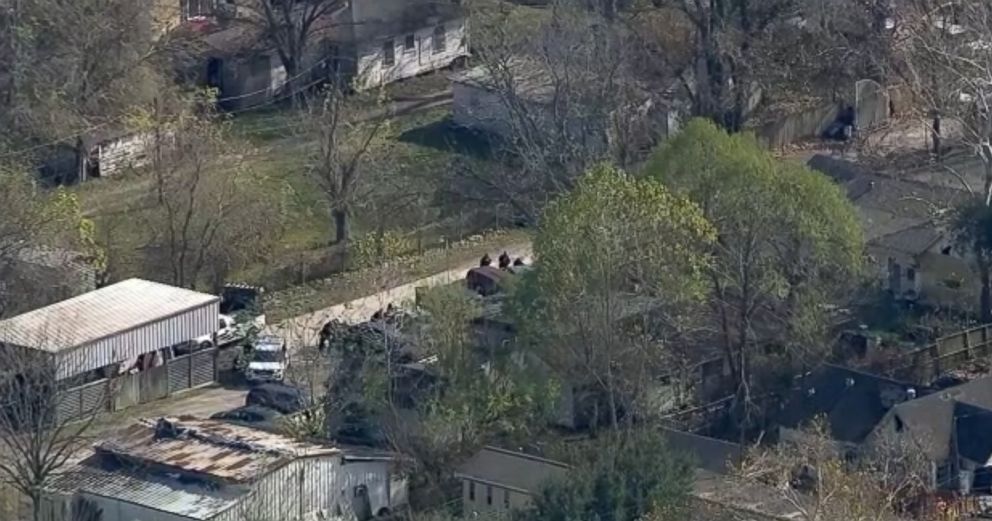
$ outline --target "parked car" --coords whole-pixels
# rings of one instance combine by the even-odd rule
[[[252,388],[246,396],[245,406],[257,406],[269,408],[283,414],[290,414],[306,409],[306,402],[304,392],[300,389],[292,386],[279,383],[268,383]]]
[[[281,382],[285,376],[287,347],[285,342],[282,338],[272,335],[262,335],[257,338],[253,346],[246,351],[247,363],[245,367],[245,377],[250,382]]]

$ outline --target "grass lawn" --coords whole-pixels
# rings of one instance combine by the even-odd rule
[[[325,202],[316,185],[306,174],[306,158],[314,143],[309,136],[299,133],[292,110],[282,109],[242,114],[232,119],[232,132],[251,143],[254,151],[249,157],[250,171],[265,179],[268,192],[285,200],[285,211],[289,225],[280,238],[277,250],[265,263],[248,267],[230,279],[266,285],[274,290],[328,276],[340,270],[341,266],[327,263],[334,253],[331,245],[332,228]],[[436,197],[443,171],[455,154],[470,151],[443,137],[450,112],[449,106],[435,106],[396,116],[391,122],[384,140],[370,154],[389,182],[394,181],[399,197],[417,192],[413,202],[402,210],[389,212],[366,207],[356,209],[352,222],[353,238],[359,238],[370,230],[387,229],[414,237],[419,252],[453,243],[481,230],[461,217],[443,216]],[[135,208],[135,202],[153,189],[150,176],[134,173],[118,177],[95,180],[74,188],[87,214],[95,220],[105,239],[110,242],[112,272],[115,278],[134,276],[159,279],[141,260],[141,250],[148,235],[148,220],[140,218],[141,208]],[[438,90],[446,85],[446,73],[441,73],[392,86],[394,99],[424,97],[437,98]]]

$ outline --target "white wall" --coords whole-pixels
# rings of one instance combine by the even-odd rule
[[[357,69],[359,77],[357,88],[371,88],[447,67],[460,57],[468,56],[466,20],[458,19],[419,29],[410,33],[398,34],[390,38],[382,38],[360,44],[357,51],[358,57]],[[444,49],[435,53],[434,42],[434,29],[439,25],[445,28]],[[391,43],[394,50],[394,64],[388,67],[384,62],[384,46]],[[415,38],[412,50],[405,47],[406,39],[411,35]]]
[[[97,154],[99,166],[99,173],[102,178],[114,175],[125,169],[143,166],[149,162],[148,150],[153,144],[153,136],[148,133],[139,133],[126,136],[100,144],[97,148]]]
[[[531,502],[531,496],[521,492],[462,478],[462,490],[463,510],[466,515],[470,516],[472,512],[506,512],[527,507]],[[474,498],[472,491],[474,484]],[[491,504],[489,499],[491,493]]]

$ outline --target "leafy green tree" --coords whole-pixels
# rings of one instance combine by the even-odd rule
[[[601,446],[590,452],[596,455],[589,462],[588,451],[583,451],[586,456],[578,460],[588,462],[580,465],[563,480],[549,483],[535,498],[531,508],[521,513],[518,521],[633,521],[643,519],[650,514],[655,521],[686,519],[687,500],[693,477],[692,463],[668,449],[662,435],[654,431],[627,431],[610,437]]]
[[[709,301],[725,356],[732,369],[740,406],[748,402],[752,384],[752,360],[757,348],[782,347],[790,354],[803,355],[810,346],[820,346],[828,316],[821,305],[839,301],[858,282],[863,256],[863,235],[854,209],[840,189],[825,177],[795,163],[779,161],[763,150],[751,135],[730,135],[706,120],[694,120],[677,136],[660,149],[645,168],[648,177],[661,181],[675,192],[693,200],[717,229],[718,239],[710,245],[713,262],[705,268],[711,294]]]
[[[708,245],[715,239],[714,230],[694,203],[673,193],[656,181],[634,179],[622,171],[604,165],[590,170],[573,191],[552,203],[546,212],[534,245],[539,262],[534,273],[524,281],[513,308],[524,339],[540,349],[541,359],[568,384],[592,389],[604,402],[605,415],[599,418],[616,427],[624,412],[637,404],[668,354],[668,340],[691,324],[693,312],[704,296]]]

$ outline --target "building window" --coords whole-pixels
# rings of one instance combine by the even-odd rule
[[[475,482],[469,481],[468,484],[468,490],[469,500],[474,502],[475,500],[476,495]]]
[[[491,506],[493,503],[493,490],[492,486],[487,486],[486,503]]]
[[[184,21],[186,20],[201,19],[212,14],[214,0],[180,0],[181,4],[181,14]]]
[[[415,34],[407,34],[404,40],[404,51],[413,51],[415,48]]]
[[[442,25],[435,28],[433,34],[433,53],[437,54],[446,51],[446,36],[445,27]]]
[[[916,277],[916,273],[914,268],[907,268],[906,273],[906,277],[908,281],[913,282],[914,282]]]
[[[508,490],[504,490],[503,499],[503,503],[504,509],[509,510],[510,508],[510,491]]]
[[[395,63],[395,42],[391,39],[387,40],[383,43],[383,64],[386,66],[393,66]]]

